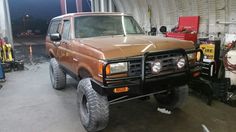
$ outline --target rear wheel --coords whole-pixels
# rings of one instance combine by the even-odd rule
[[[107,125],[109,117],[109,104],[106,96],[103,96],[97,93],[92,87],[91,82],[89,78],[85,78],[87,79],[83,79],[79,82],[77,90],[77,102],[79,109],[79,113],[81,121],[82,124],[87,131],[98,131],[104,129]]]
[[[61,68],[55,58],[51,58],[50,60],[50,64],[49,68],[51,83],[53,87],[54,88],[58,90],[64,89],[66,84],[66,75],[65,73]]]
[[[154,95],[155,98],[158,103],[159,106],[163,108],[165,108],[169,110],[172,110],[176,108],[181,108],[184,104],[188,96],[189,89],[187,85],[184,86],[178,87],[177,87],[167,91],[167,92],[159,94]]]

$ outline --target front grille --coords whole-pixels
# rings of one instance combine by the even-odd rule
[[[129,65],[129,69],[128,67],[129,71],[128,74],[129,72],[129,76],[134,76],[141,75],[141,70],[142,72],[141,66],[142,68],[142,60],[141,59],[139,60],[134,60],[130,61],[128,65]]]
[[[162,65],[162,69],[160,73],[158,74],[165,74],[172,73],[176,72],[181,71],[181,70],[177,68],[177,61],[180,57],[184,56],[180,53],[170,53],[166,54],[152,55],[146,57],[145,64],[145,75],[149,75],[152,74],[151,69],[151,65],[154,61],[158,60],[160,61]],[[129,62],[129,76],[132,76],[141,75],[142,69],[142,61],[141,59],[139,60],[133,60]]]

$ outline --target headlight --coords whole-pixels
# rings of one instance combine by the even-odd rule
[[[110,68],[110,74],[118,73],[127,72],[128,70],[127,66],[127,62],[124,62],[120,63],[114,63],[107,66]]]
[[[186,62],[184,58],[180,58],[177,62],[177,66],[180,70],[181,69],[185,66]]]
[[[161,71],[162,67],[161,62],[157,60],[158,61],[154,61],[151,66],[151,69],[153,74],[157,74]]]
[[[107,65],[105,71],[107,75],[112,74],[126,72],[128,71],[127,64],[127,62],[124,62],[120,63],[114,63]],[[103,69],[105,62],[101,61],[99,61],[98,70],[98,74],[100,77],[103,73]]]

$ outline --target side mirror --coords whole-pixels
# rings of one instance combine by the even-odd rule
[[[161,26],[159,30],[162,34],[165,34],[167,31],[167,27],[165,26]]]
[[[58,33],[53,33],[55,34],[50,34],[50,37],[51,41],[60,41],[61,39],[61,35]]]

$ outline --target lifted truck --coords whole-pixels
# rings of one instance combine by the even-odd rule
[[[197,76],[200,70],[197,61],[197,53],[200,50],[195,50],[194,44],[189,41],[178,40],[170,38],[155,37],[151,36],[146,36],[141,28],[134,19],[133,17],[122,13],[74,13],[52,18],[46,39],[46,45],[47,51],[51,58],[50,63],[50,77],[53,88],[59,90],[65,88],[66,84],[66,73],[79,81],[77,89],[77,100],[81,122],[87,131],[96,131],[104,129],[108,123],[109,115],[109,105],[129,100],[153,95],[160,106],[171,110],[182,106],[188,95],[188,82],[193,76]]]

